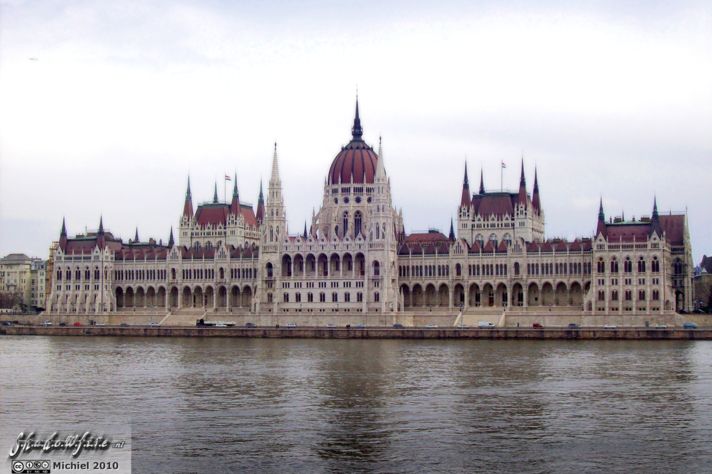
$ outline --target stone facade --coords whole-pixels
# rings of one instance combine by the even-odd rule
[[[0,290],[3,294],[3,300],[14,301],[16,305],[23,305],[28,309],[34,307],[43,308],[45,299],[45,272],[46,262],[37,258],[31,258],[23,254],[10,254],[0,260]]]
[[[231,203],[218,201],[216,186],[212,201],[193,208],[189,183],[178,228],[178,243],[174,242],[172,229],[167,243],[134,239],[125,243],[104,231],[101,221],[98,231],[68,239],[64,225],[53,254],[48,310],[60,313],[151,312],[179,314],[220,314],[285,316],[378,315],[386,325],[399,314],[476,312],[540,310],[622,315],[658,314],[692,308],[692,264],[686,214],[660,214],[654,202],[652,216],[634,221],[606,219],[601,204],[596,234],[569,241],[545,238],[545,219],[536,171],[531,195],[527,188],[523,163],[518,192],[486,191],[481,174],[479,192],[471,194],[466,168],[457,220],[448,237],[438,231],[406,234],[401,211],[394,207],[380,139],[377,152],[364,141],[357,103],[351,141],[335,156],[325,181],[322,203],[302,232],[289,234],[276,143],[272,157],[272,170],[265,201],[261,186],[257,210],[240,200],[236,176]]]

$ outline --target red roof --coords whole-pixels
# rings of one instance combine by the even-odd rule
[[[412,233],[406,236],[405,243],[437,243],[445,241],[446,242],[450,240],[443,233],[439,232],[423,232],[421,233]]]
[[[222,203],[201,204],[195,214],[195,219],[199,226],[203,226],[212,225],[210,226],[226,225],[228,217],[230,214],[230,205]],[[240,208],[241,214],[249,226],[255,227],[257,224],[257,220],[251,205],[241,203]]]
[[[619,223],[617,224],[607,224],[607,237],[609,242],[634,242],[646,242],[651,228],[650,223]]]
[[[329,170],[328,177],[328,183],[333,184],[348,183],[352,182],[358,184],[373,183],[375,174],[378,157],[371,147],[363,141],[359,139],[353,140],[338,153],[334,159]]]
[[[677,214],[675,215],[659,215],[659,221],[666,235],[667,241],[672,245],[684,245],[685,217],[683,214]]]
[[[498,217],[502,217],[505,215],[514,216],[514,204],[518,196],[517,194],[503,193],[488,193],[484,195],[477,194],[473,196],[472,202],[474,206],[475,214],[487,218],[492,215]]]

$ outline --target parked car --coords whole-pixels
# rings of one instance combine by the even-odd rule
[[[52,326],[52,322],[48,320],[46,320],[41,324],[44,326]]]
[[[129,325],[127,323],[123,322],[119,325],[122,327],[128,327]]]
[[[335,324],[333,323],[328,323],[326,326],[329,328],[334,328],[335,326]]]
[[[578,324],[574,323],[569,323],[567,327],[569,329],[580,329],[580,326]]]
[[[148,325],[151,327],[157,327],[161,325],[157,322],[153,322],[153,320],[151,323],[150,321]]]
[[[666,329],[669,327],[665,324],[659,323],[655,325],[656,330],[657,329]]]
[[[228,326],[225,323],[219,322],[217,323],[216,323],[214,327],[219,328],[225,328]]]
[[[536,322],[532,324],[532,328],[537,329],[543,329],[543,325],[540,323]]]
[[[354,328],[359,329],[364,329],[365,327],[366,326],[362,323],[359,323],[355,325]]]
[[[67,324],[66,322],[60,322],[59,325],[60,327],[64,327],[68,325]]]
[[[2,324],[2,326],[12,326],[13,324],[12,322],[8,321],[3,321]]]
[[[699,326],[695,323],[691,322],[687,322],[683,323],[683,329],[697,329],[698,327]]]
[[[81,323],[77,321],[78,322],[74,322],[73,325],[73,326],[77,327],[81,327],[82,325]]]
[[[439,326],[435,324],[428,324],[424,327],[429,328],[436,328]]]
[[[617,326],[615,325],[610,324],[606,324],[602,327],[605,329],[617,329]]]
[[[296,323],[292,322],[288,323],[287,323],[286,327],[289,328],[295,328],[297,327]]]
[[[247,322],[245,325],[246,328],[255,328],[256,326],[255,324],[251,322]]]
[[[483,329],[495,328],[495,324],[491,322],[487,321],[479,321],[478,326],[478,328]]]
[[[404,328],[403,324],[399,323],[394,323],[392,327],[395,329],[402,329]]]

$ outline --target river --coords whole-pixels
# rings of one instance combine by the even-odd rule
[[[534,341],[314,340],[202,338],[147,338],[0,336],[0,425],[25,424],[42,427],[124,423],[131,429],[133,472],[237,472],[251,471],[308,472],[370,470],[394,472],[483,471],[538,472],[606,471],[635,472],[699,472],[712,470],[712,341]]]

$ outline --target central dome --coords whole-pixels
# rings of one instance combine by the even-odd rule
[[[344,183],[366,184],[375,182],[374,181],[378,156],[371,147],[364,142],[362,138],[363,132],[361,125],[359,115],[358,102],[357,100],[354,124],[352,131],[352,139],[335,157],[330,167],[328,175],[328,184],[332,185]]]

